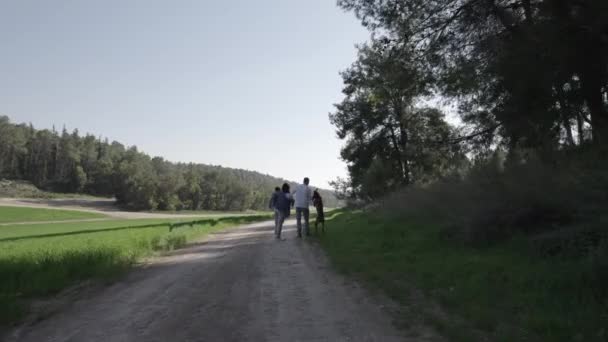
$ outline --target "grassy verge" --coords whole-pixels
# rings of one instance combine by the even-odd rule
[[[606,341],[608,337],[608,305],[604,290],[598,287],[598,267],[586,259],[573,260],[535,257],[526,240],[515,238],[500,245],[477,249],[440,239],[440,229],[428,223],[381,217],[374,214],[352,211],[339,211],[328,223],[328,233],[319,240],[339,270],[364,279],[374,288],[379,288],[404,305],[411,306],[442,333],[454,341],[479,341],[479,331],[491,341]],[[439,304],[448,315],[436,314],[424,300],[412,300],[412,287],[423,291],[426,297]],[[400,318],[403,324],[409,318],[405,316]]]
[[[50,295],[83,280],[92,278],[105,279],[115,277],[128,269],[141,258],[159,251],[171,250],[182,246],[209,233],[226,227],[268,219],[268,215],[240,216],[194,220],[138,220],[91,222],[82,223],[25,225],[0,227],[0,324],[5,325],[18,320],[26,313],[28,300],[37,297]]]
[[[36,208],[0,206],[0,223],[23,222],[50,221],[85,219],[103,218],[107,216],[101,214],[78,211],[70,210],[44,209]]]

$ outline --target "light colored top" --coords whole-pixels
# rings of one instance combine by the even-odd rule
[[[295,199],[295,207],[298,208],[309,208],[311,202],[312,196],[312,192],[309,186],[308,186],[304,184],[299,184],[296,188],[294,195]]]

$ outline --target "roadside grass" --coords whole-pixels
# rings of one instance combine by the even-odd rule
[[[597,268],[586,259],[542,258],[535,257],[529,243],[522,238],[515,238],[503,244],[481,248],[476,248],[441,239],[439,227],[425,222],[380,217],[373,213],[340,210],[329,218],[327,233],[319,240],[338,270],[365,280],[373,288],[381,289],[405,307],[411,307],[426,322],[453,341],[479,341],[481,336],[492,341],[608,341],[608,303],[602,290],[598,289]],[[412,299],[412,291],[422,291],[422,296],[439,305],[445,314],[434,311],[427,301]],[[406,325],[411,316],[402,315],[399,323]]]
[[[6,325],[20,320],[27,312],[28,303],[31,299],[51,295],[79,282],[88,279],[114,279],[143,258],[159,252],[171,250],[185,246],[188,242],[227,227],[269,219],[269,215],[249,215],[189,220],[183,219],[171,219],[124,220],[59,224],[16,225],[0,227],[0,325]]]
[[[25,222],[48,221],[54,221],[67,220],[104,218],[108,216],[101,214],[70,210],[48,209],[20,207],[4,206],[0,206],[0,223]]]

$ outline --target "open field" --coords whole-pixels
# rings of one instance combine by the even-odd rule
[[[19,222],[53,221],[88,219],[103,218],[107,216],[101,214],[79,211],[63,210],[42,209],[34,208],[18,207],[0,206],[0,224],[4,223]]]
[[[256,215],[266,213],[257,211],[228,211],[224,212],[220,211],[126,211],[116,206],[113,199],[93,198],[54,198],[50,199],[46,198],[0,198],[0,206],[4,206],[47,209],[58,209],[92,213],[104,215],[111,218],[118,219],[154,219],[193,218],[214,217],[252,215]]]
[[[200,219],[196,220],[179,217],[172,219],[112,220],[96,222],[84,222],[4,226],[0,227],[0,323],[8,323],[19,319],[26,311],[27,303],[29,299],[52,294],[80,281],[91,278],[111,278],[120,274],[142,258],[157,252],[175,249],[186,245],[188,242],[225,227],[267,219],[269,215],[250,215]],[[12,219],[21,220],[16,214]],[[40,209],[28,209],[35,212]]]
[[[343,211],[334,214],[336,218],[328,222],[327,234],[319,240],[335,265],[342,271],[364,279],[374,288],[380,288],[404,306],[403,313],[399,320],[404,326],[420,315],[453,341],[478,341],[486,339],[493,341],[605,341],[608,337],[608,303],[602,301],[606,292],[600,279],[606,266],[591,264],[588,260],[556,259],[542,259],[534,256],[529,244],[518,238],[501,245],[482,248],[471,248],[440,239],[440,230],[431,224],[423,222],[396,220],[367,213]],[[432,303],[437,303],[441,310],[434,310]]]

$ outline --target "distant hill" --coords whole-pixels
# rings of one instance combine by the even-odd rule
[[[66,193],[83,193],[93,195],[114,196],[120,205],[134,210],[255,210],[266,209],[273,188],[285,182],[296,183],[254,171],[202,164],[169,162],[160,157],[151,157],[134,147],[127,147],[116,141],[111,142],[88,134],[81,136],[77,130],[69,132],[64,128],[61,133],[54,130],[37,130],[31,125],[11,123],[8,117],[0,115],[0,179],[29,181],[37,187],[46,191]],[[320,190],[327,207],[338,207],[339,203],[331,190]],[[40,194],[34,190],[29,190],[35,196]]]

